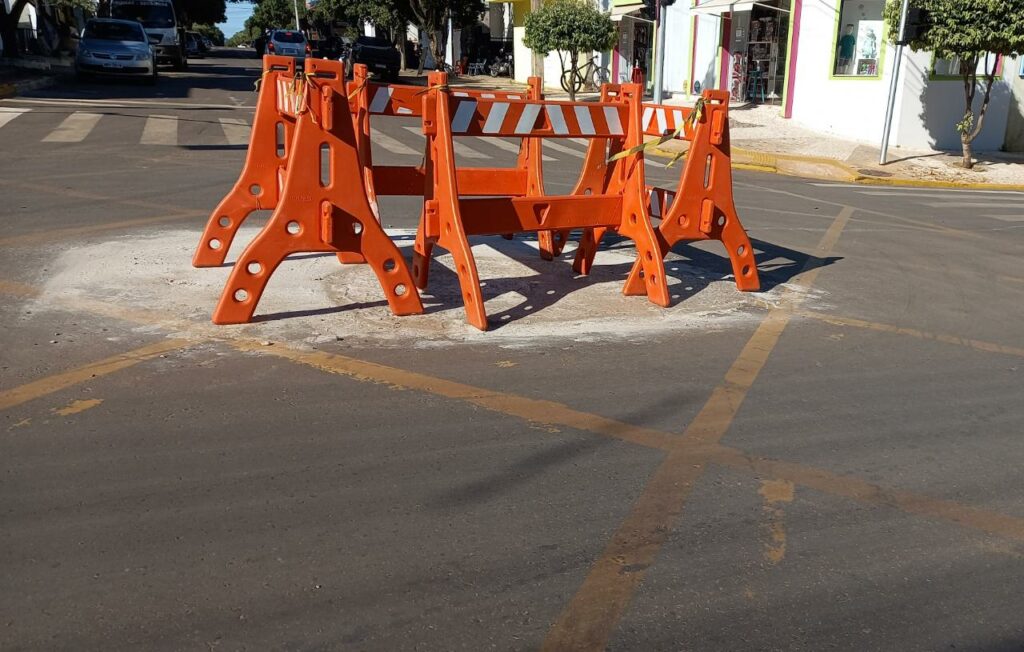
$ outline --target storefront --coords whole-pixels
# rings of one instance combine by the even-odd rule
[[[693,14],[719,17],[721,53],[721,66],[717,77],[718,87],[729,91],[733,101],[778,104],[783,101],[788,71],[788,54],[790,39],[790,0],[766,0],[762,2],[726,0],[708,0],[694,7]]]
[[[611,8],[610,17],[618,25],[618,40],[612,55],[611,77],[614,83],[631,82],[639,73],[644,80],[646,92],[650,92],[652,88],[652,74],[654,62],[655,32],[655,22],[649,6],[644,3],[633,0],[616,0]]]

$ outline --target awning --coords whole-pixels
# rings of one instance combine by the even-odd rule
[[[642,1],[636,3],[614,6],[611,9],[609,16],[613,22],[618,22],[626,18],[648,22],[653,22],[635,15],[646,6]]]
[[[702,2],[691,9],[691,13],[695,14],[712,15],[719,15],[728,12],[750,11],[755,5],[789,14],[789,9],[782,8],[762,2],[758,2],[755,0],[707,0],[706,2]]]

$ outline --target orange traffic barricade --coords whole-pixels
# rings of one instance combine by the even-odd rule
[[[645,293],[652,302],[668,307],[669,297],[657,237],[649,215],[642,151],[635,148],[642,143],[640,86],[623,84],[607,102],[581,103],[528,100],[503,100],[456,97],[448,88],[445,73],[434,73],[429,77],[430,89],[424,100],[423,130],[427,137],[429,183],[425,191],[423,212],[414,249],[413,272],[418,288],[426,288],[430,256],[435,243],[450,252],[454,260],[469,323],[484,331],[488,326],[475,262],[468,240],[468,236],[580,229],[609,228],[636,242]],[[616,140],[630,153],[608,165],[599,186],[583,188],[578,194],[547,196],[540,187],[524,196],[467,197],[461,192],[455,160],[453,138],[467,136],[480,137],[585,138]],[[577,188],[585,184],[584,176]]]
[[[296,95],[290,91],[296,83],[295,58],[279,56],[265,56],[263,60],[263,73],[259,83],[259,93],[244,166],[233,188],[222,200],[210,216],[193,258],[194,267],[216,267],[222,264],[240,226],[254,210],[275,209],[281,195],[282,184],[295,127],[294,108],[287,105]]]
[[[270,277],[285,257],[299,252],[333,252],[366,261],[376,274],[392,312],[397,315],[422,313],[423,308],[407,265],[399,250],[383,230],[370,203],[358,150],[353,118],[346,94],[342,62],[306,59],[306,73],[300,83],[289,86],[282,83],[276,94],[280,111],[294,120],[294,130],[277,204],[269,221],[239,257],[232,270],[213,317],[215,324],[230,324],[250,321]]]
[[[760,286],[753,249],[738,216],[734,203],[728,122],[728,92],[706,89],[695,108],[647,104],[642,105],[641,126],[647,136],[671,137],[689,141],[690,145],[677,187],[673,190],[655,187],[648,188],[653,216],[661,218],[657,231],[660,257],[664,257],[679,242],[714,239],[722,242],[730,261],[737,287],[742,291],[758,291]],[[583,233],[574,264],[576,272],[586,274],[590,270],[602,230],[589,230]],[[644,294],[643,268],[635,264],[626,283],[625,292],[629,294]]]

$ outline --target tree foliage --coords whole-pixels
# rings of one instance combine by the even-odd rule
[[[246,29],[262,31],[269,29],[294,27],[295,21],[295,6],[292,0],[257,0],[253,13],[245,22]],[[300,20],[306,14],[305,2],[298,2]]]
[[[473,25],[486,8],[484,0],[395,0],[399,12],[420,28],[430,38],[430,49],[437,66],[440,67],[445,58],[444,54],[447,36],[447,29],[449,18],[456,29]],[[423,59],[421,55],[421,68]]]
[[[982,129],[995,78],[998,58],[1024,54],[1024,0],[910,0],[909,6],[926,10],[929,15],[929,23],[917,39],[910,43],[911,49],[932,51],[939,58],[959,61],[959,73],[963,81],[965,96],[965,114],[955,127],[960,134],[963,151],[963,163],[966,168],[972,168],[971,143]],[[901,5],[900,0],[889,0],[885,9],[885,17],[890,27],[890,41],[897,36]],[[976,110],[974,104],[979,85],[978,68],[983,61],[985,65],[981,74],[983,94],[980,107]]]
[[[193,30],[209,38],[215,45],[220,46],[225,45],[225,37],[221,29],[213,25],[205,24],[194,24],[192,27]]]
[[[605,51],[615,44],[617,37],[616,26],[607,14],[601,12],[591,0],[553,0],[526,17],[524,44],[535,52],[545,56],[552,51],[558,52],[564,64],[568,56],[569,71],[577,69],[580,52]],[[575,93],[570,87],[570,97],[574,100]]]

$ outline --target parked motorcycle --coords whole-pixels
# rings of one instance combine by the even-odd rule
[[[490,73],[492,77],[507,76],[512,78],[514,73],[512,56],[502,53],[497,56],[495,60],[490,66]]]

